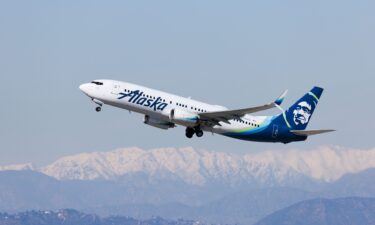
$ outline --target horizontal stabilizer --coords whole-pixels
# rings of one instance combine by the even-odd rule
[[[335,131],[336,130],[329,129],[327,130],[293,130],[289,131],[296,135],[305,136],[317,135],[318,134],[326,133]]]

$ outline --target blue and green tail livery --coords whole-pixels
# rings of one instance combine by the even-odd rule
[[[285,115],[287,125],[290,129],[297,130],[305,130],[307,126],[310,121],[313,114],[318,104],[320,98],[323,92],[323,88],[318,87],[314,87],[311,91],[306,94],[288,109],[286,110]]]
[[[255,117],[260,121],[260,125],[253,128],[250,128],[238,130],[233,130],[224,134],[224,135],[245,140],[265,142],[278,142],[287,143],[306,140],[308,136],[318,134],[329,132],[334,130],[305,130],[309,123],[321,97],[324,89],[319,87],[314,87],[307,93],[286,110],[284,111],[280,106],[284,99],[287,92],[274,101],[274,104],[283,111],[280,115],[265,117]]]

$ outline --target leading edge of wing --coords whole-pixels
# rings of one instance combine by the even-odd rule
[[[206,120],[221,121],[226,123],[230,123],[229,122],[228,120],[233,119],[239,119],[244,116],[244,115],[261,111],[264,111],[273,108],[282,104],[288,91],[286,90],[273,102],[260,106],[253,107],[234,110],[229,110],[212,112],[200,113],[199,114],[201,120]]]

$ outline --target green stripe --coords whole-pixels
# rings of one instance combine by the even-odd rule
[[[283,112],[283,116],[286,123],[289,129],[290,127],[291,129],[291,127],[288,121],[287,120],[285,112]]]
[[[319,101],[319,99],[314,93],[310,92],[308,94],[312,96],[318,101]]]
[[[282,114],[285,121],[288,127],[288,128],[292,128],[291,127],[288,121],[287,120],[285,111],[278,105],[275,106],[282,111]]]

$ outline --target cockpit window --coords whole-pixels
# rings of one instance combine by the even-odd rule
[[[95,81],[90,82],[97,85],[103,85],[103,83],[101,82]]]

